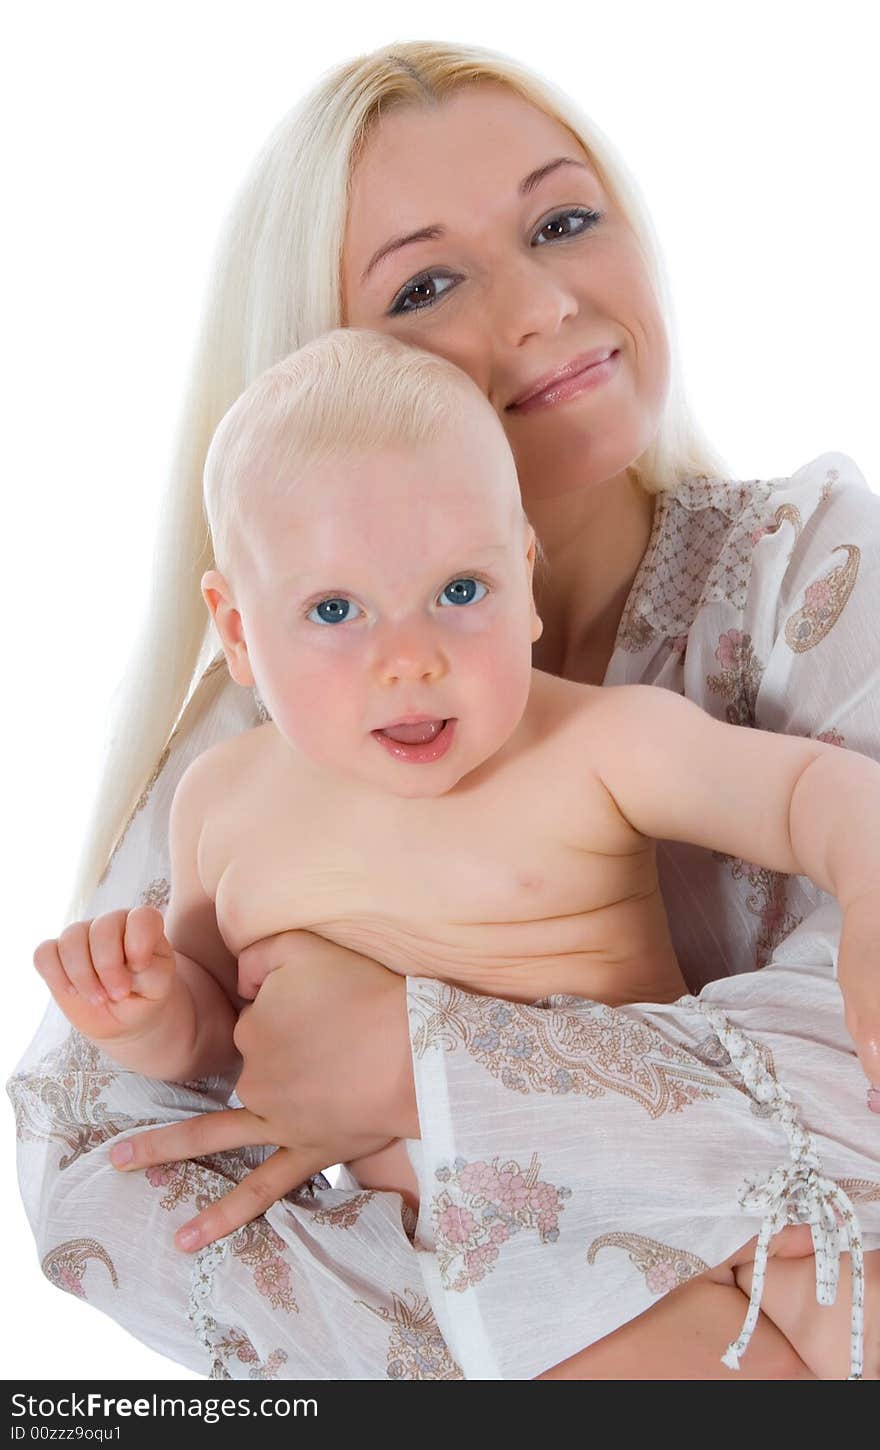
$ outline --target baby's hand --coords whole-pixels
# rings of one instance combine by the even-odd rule
[[[880,892],[873,891],[853,899],[844,910],[838,966],[838,980],[844,996],[846,1023],[869,1084],[867,1102],[872,1111],[880,1113]]]
[[[175,953],[165,937],[162,915],[155,908],[146,906],[127,911],[121,910],[68,926],[58,938],[41,942],[34,954],[33,962],[65,1016],[80,1033],[96,1042],[116,1042],[138,1038],[160,1019],[175,979]]]

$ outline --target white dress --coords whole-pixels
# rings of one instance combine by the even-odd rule
[[[8,1088],[18,1117],[20,1181],[44,1273],[61,1287],[102,1308],[148,1345],[206,1375],[260,1378],[529,1378],[608,1332],[757,1232],[770,1211],[759,1185],[790,1159],[790,1138],[779,1110],[744,1080],[702,1008],[687,999],[676,1006],[611,1009],[565,997],[529,1007],[471,996],[428,978],[407,983],[422,1141],[410,1146],[423,1197],[417,1225],[397,1196],[324,1186],[274,1205],[262,1219],[192,1259],[173,1248],[173,1231],[257,1160],[245,1151],[123,1176],[107,1163],[109,1144],[139,1126],[171,1121],[226,1103],[231,1084],[165,1085],[123,1071],[72,1032],[52,1005]],[[880,502],[847,457],[830,453],[783,480],[738,482],[692,477],[658,500],[651,540],[624,613],[605,683],[651,683],[683,693],[718,718],[825,740],[880,758],[880,648],[873,582],[880,566]],[[660,847],[661,878],[679,958],[692,991],[711,981],[711,1002],[758,1041],[761,1073],[788,1089],[825,1175],[843,1183],[869,1248],[879,1241],[880,1177],[875,1120],[864,1109],[864,1085],[846,1037],[833,974],[837,908],[807,882],[686,845]],[[199,685],[90,907],[95,913],[145,901],[163,907],[168,895],[167,818],[176,782],[195,753],[260,718],[253,698],[230,682],[221,659]],[[758,1186],[740,1207],[749,1176]]]

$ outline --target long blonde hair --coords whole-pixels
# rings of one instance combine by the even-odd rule
[[[279,123],[256,159],[223,227],[215,257],[157,537],[152,592],[128,674],[120,688],[113,732],[75,887],[74,912],[82,911],[212,651],[208,617],[200,593],[200,578],[213,562],[202,502],[202,469],[210,440],[223,413],[258,374],[319,334],[341,325],[341,261],[350,179],[361,149],[380,117],[397,105],[437,105],[463,85],[481,81],[500,83],[568,128],[580,141],[641,244],[670,339],[672,380],[657,437],[632,467],[646,490],[661,491],[689,473],[716,473],[724,466],[694,424],[687,408],[678,361],[671,301],[654,229],[631,177],[605,137],[565,95],[512,59],[480,48],[416,40],[387,46],[335,68]]]

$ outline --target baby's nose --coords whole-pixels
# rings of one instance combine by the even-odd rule
[[[430,628],[409,626],[389,630],[380,646],[378,659],[379,671],[383,683],[393,683],[399,681],[429,681],[440,678],[447,672],[448,664],[444,653]]]

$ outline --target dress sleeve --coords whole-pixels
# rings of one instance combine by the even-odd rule
[[[163,1124],[227,1105],[233,1083],[217,1079],[184,1085],[160,1083],[123,1070],[73,1030],[53,1002],[7,1089],[16,1114],[19,1182],[44,1273],[52,1284],[103,1310],[143,1343],[199,1373],[217,1378],[390,1379],[461,1378],[431,1313],[413,1243],[411,1216],[398,1195],[361,1192],[345,1172],[335,1189],[323,1180],[272,1207],[264,1217],[196,1256],[185,1255],[172,1244],[175,1230],[257,1164],[263,1150],[244,1150],[123,1175],[111,1166],[108,1154],[113,1142],[145,1126]],[[90,915],[141,902],[164,908],[168,898],[167,817],[174,786],[191,758],[213,741],[259,719],[251,698],[237,694],[217,666],[201,685],[138,805],[94,899]]]
[[[880,636],[875,582],[880,561],[880,500],[848,457],[828,453],[774,487],[751,524],[749,581],[743,598],[715,600],[698,613],[687,642],[685,693],[717,716],[733,723],[819,740],[880,759]],[[712,902],[714,919],[724,922],[724,933],[750,945],[731,969],[748,971],[767,964],[782,941],[830,899],[804,877],[787,877],[744,861],[718,857],[712,866],[694,861],[693,885],[699,871],[702,900]],[[678,851],[678,862],[689,860],[685,847]]]
[[[395,1379],[461,1377],[438,1331],[424,1291],[408,1215],[398,1196],[322,1185],[275,1204],[264,1217],[193,1258],[173,1246],[175,1229],[254,1167],[261,1156],[245,1149],[191,1162],[166,1164],[140,1173],[120,1174],[108,1161],[109,1146],[134,1131],[224,1106],[232,1085],[219,1079],[182,1086],[152,1081],[124,1071],[71,1030],[57,1047],[7,1085],[16,1112],[22,1194],[46,1277],[59,1288],[97,1306],[150,1347],[200,1373],[214,1378]]]

